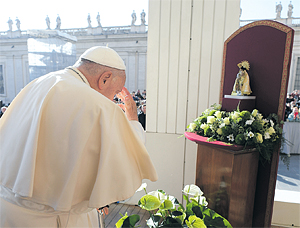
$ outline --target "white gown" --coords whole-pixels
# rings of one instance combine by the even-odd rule
[[[142,179],[157,180],[157,175],[149,155],[139,135],[143,135],[143,129],[137,121],[128,121],[123,111],[114,103],[90,87],[87,80],[79,71],[75,72],[69,69],[48,74],[33,81],[24,88],[13,101],[0,121],[0,174],[1,196],[1,227],[66,227],[98,227],[97,213],[95,209],[115,202],[124,200],[132,196],[142,183]]]

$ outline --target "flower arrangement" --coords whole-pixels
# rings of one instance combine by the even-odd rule
[[[186,202],[186,207],[179,203],[176,198],[167,194],[162,190],[153,191],[148,193],[147,194],[145,182],[137,191],[145,189],[144,190],[146,194],[139,200],[138,205],[143,209],[149,211],[150,217],[147,221],[147,225],[152,228],[165,227],[185,227],[194,228],[217,227],[232,227],[230,223],[223,217],[207,207],[208,204],[199,187],[195,185],[186,185],[183,190],[183,197]],[[116,223],[116,228],[135,227],[140,219],[139,215],[132,215],[128,216],[126,212],[125,216],[121,214],[122,218]]]
[[[236,111],[229,112],[221,111],[221,105],[217,104],[213,104],[210,109],[206,109],[200,116],[187,126],[187,131],[195,133],[201,136],[208,137],[207,141],[221,141],[230,144],[243,145],[244,147],[248,146],[255,147],[260,153],[260,158],[269,162],[273,153],[275,146],[277,146],[282,139],[282,128],[279,124],[283,124],[283,121],[279,122],[277,114],[270,114],[266,119],[256,108],[252,112],[246,111],[240,111],[238,106]]]

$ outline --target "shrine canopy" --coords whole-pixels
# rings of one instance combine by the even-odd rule
[[[252,91],[251,96],[256,96],[255,104],[255,108],[259,110],[264,116],[274,113],[278,114],[280,120],[283,119],[289,74],[291,56],[294,33],[293,29],[280,23],[268,20],[264,20],[251,23],[240,28],[227,39],[224,44],[223,60],[220,95],[220,104],[224,98],[224,95],[230,95],[239,69],[237,64],[246,59],[250,64],[250,68],[248,72],[250,79],[250,84]]]

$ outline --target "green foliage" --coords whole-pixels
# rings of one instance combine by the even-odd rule
[[[207,141],[221,141],[227,143],[255,147],[260,153],[260,160],[270,162],[273,152],[277,145],[281,142],[282,137],[282,128],[279,121],[278,116],[274,113],[265,118],[255,108],[251,113],[248,111],[240,111],[238,106],[236,111],[228,112],[220,111],[220,105],[213,104],[211,109],[207,109],[189,125],[187,131],[195,133],[201,136],[208,137]]]
[[[152,228],[169,227],[187,227],[191,228],[220,227],[232,227],[228,221],[220,215],[207,207],[207,203],[203,193],[197,185],[186,185],[183,191],[183,197],[186,202],[186,209],[178,201],[175,197],[169,195],[162,190],[159,190],[147,193],[140,199],[138,205],[150,213],[150,217],[147,221],[147,225]],[[139,217],[132,215],[128,217],[126,213],[116,224],[116,228],[127,227],[134,227],[139,220]]]

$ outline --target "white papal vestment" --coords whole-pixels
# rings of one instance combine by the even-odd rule
[[[48,74],[33,81],[24,88],[14,100],[0,120],[1,214],[1,227],[66,227],[98,227],[97,213],[95,209],[117,201],[124,200],[132,196],[141,184],[143,179],[157,180],[157,175],[151,160],[139,135],[143,135],[143,129],[137,121],[128,121],[123,111],[114,103],[90,87],[85,77],[77,70],[67,69]]]

